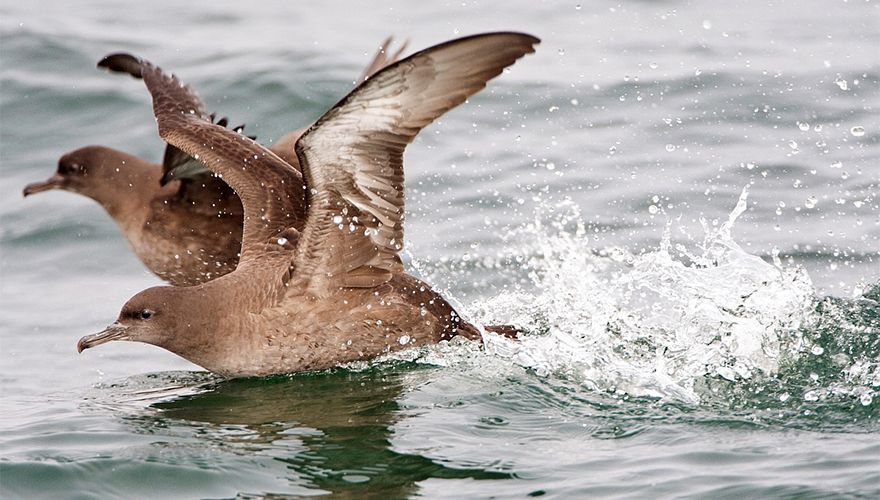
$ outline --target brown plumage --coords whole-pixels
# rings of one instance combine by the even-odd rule
[[[168,144],[161,165],[107,147],[89,146],[67,153],[59,160],[57,172],[45,181],[30,184],[22,191],[25,196],[53,189],[60,189],[84,195],[98,202],[116,222],[134,252],[147,268],[162,279],[176,286],[195,285],[232,272],[238,263],[243,225],[243,208],[236,193],[197,161],[173,145]],[[296,170],[300,168],[294,145],[307,128],[301,128],[284,135],[268,149]],[[397,60],[407,44],[392,52],[388,51],[393,39],[389,37],[383,43],[358,80],[358,84],[383,67]],[[223,128],[227,125],[226,119],[222,118],[215,123]],[[202,102],[194,97],[199,109],[203,109]],[[240,133],[243,127],[237,127],[232,131]]]
[[[245,213],[241,258],[235,272],[194,287],[154,287],[137,294],[123,307],[117,322],[100,333],[82,338],[77,346],[81,350],[113,340],[135,340],[160,346],[215,372],[232,376],[263,375],[327,368],[346,362],[371,358],[392,350],[440,341],[456,335],[478,338],[478,329],[461,319],[451,306],[428,286],[403,271],[398,255],[403,243],[403,150],[423,127],[485,86],[486,82],[533,49],[540,40],[520,33],[492,33],[459,39],[426,49],[383,69],[365,81],[317,121],[296,143],[296,152],[304,175],[279,157],[248,138],[212,123],[193,91],[148,62],[123,54],[111,55],[105,66],[143,78],[151,94],[160,136],[221,176],[240,195]]]

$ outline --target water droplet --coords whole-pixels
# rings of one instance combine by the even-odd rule
[[[277,244],[281,246],[283,246],[288,243],[288,239],[283,237],[281,237],[277,239]]]
[[[399,337],[399,343],[402,345],[407,345],[410,341],[411,340],[410,336],[406,335],[401,335],[403,336]]]
[[[343,218],[341,215],[337,215],[332,218],[334,224],[341,224],[343,220]]]
[[[860,126],[853,126],[850,131],[853,136],[857,137],[861,137],[865,135],[865,131],[864,127]]]
[[[811,349],[811,353],[818,356],[823,354],[825,349],[820,346],[816,345],[814,345]]]
[[[575,9],[576,10],[581,10],[582,7],[581,4],[576,4]]]
[[[845,91],[848,90],[848,85],[847,81],[840,76],[838,75],[834,82],[840,89]]]
[[[779,400],[782,402],[786,402],[790,397],[790,394],[788,393],[784,393],[779,396]]]
[[[792,140],[791,139],[788,143],[789,147],[793,150],[797,150],[798,148],[798,144],[796,141]]]
[[[712,24],[710,20],[704,20],[703,19],[702,24],[703,29],[708,30],[709,30],[712,28]]]
[[[820,400],[819,399],[819,395],[817,391],[809,391],[804,394],[804,400],[812,402]]]
[[[564,56],[565,54],[565,49],[561,48],[559,49],[558,50],[558,55],[560,56]]]
[[[832,163],[831,163],[830,167],[834,169],[838,169],[842,168],[842,164],[840,161],[836,161]]]
[[[700,76],[702,74],[702,70],[698,69],[697,68],[694,72],[695,77],[696,76]]]
[[[653,62],[649,64],[649,68],[652,69],[656,69],[658,68],[658,64],[654,62]]]
[[[650,214],[654,215],[658,213],[659,212],[659,208],[655,205],[654,206],[653,204],[649,206],[648,210]]]
[[[873,400],[873,393],[871,392],[866,392],[861,395],[859,399],[861,404],[864,406],[868,406],[872,404]]]
[[[818,199],[813,196],[811,196],[805,201],[804,205],[806,208],[811,209],[815,207],[817,203]]]
[[[675,150],[675,146],[672,144],[667,144],[665,147],[665,148],[667,152],[672,152]]]
[[[809,131],[810,127],[810,124],[806,122],[797,122],[798,128],[802,131]]]

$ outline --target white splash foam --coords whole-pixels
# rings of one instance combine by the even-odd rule
[[[698,403],[697,381],[708,375],[732,380],[747,379],[758,373],[774,375],[783,356],[800,351],[803,342],[797,329],[814,305],[814,289],[808,275],[800,268],[783,268],[744,251],[731,237],[732,225],[748,206],[746,189],[726,222],[713,225],[702,221],[706,236],[693,252],[680,244],[672,251],[668,226],[658,249],[635,256],[622,249],[591,250],[577,207],[572,204],[555,204],[553,221],[547,226],[541,219],[515,232],[510,241],[529,242],[524,249],[521,244],[511,252],[522,255],[535,291],[500,294],[494,298],[470,305],[467,309],[476,324],[515,324],[531,332],[517,341],[486,333],[483,363],[512,362],[544,375],[572,377],[591,389],[624,392],[631,395],[661,397]],[[450,364],[448,349],[424,352],[423,362]]]

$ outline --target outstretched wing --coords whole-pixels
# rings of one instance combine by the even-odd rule
[[[198,160],[221,177],[240,196],[244,209],[244,221],[241,263],[263,256],[266,252],[287,251],[294,247],[293,238],[301,226],[305,207],[304,185],[301,175],[273,153],[249,138],[212,122],[201,101],[193,91],[174,76],[166,74],[159,68],[148,62],[127,54],[114,54],[104,58],[98,65],[113,71],[124,72],[143,79],[152,96],[154,112],[160,135],[165,141]]]
[[[212,182],[206,178],[212,173],[202,163],[172,144],[166,144],[162,162],[163,170],[163,176],[160,181],[164,185],[172,180],[179,179],[193,179],[197,177],[202,177],[201,182]],[[122,54],[115,54],[106,57],[100,61],[97,66],[117,72],[123,72],[140,79],[139,62],[124,58]],[[202,115],[206,112],[204,104],[194,91],[190,90],[193,103]],[[224,127],[228,126],[228,120],[225,116],[215,121],[215,116],[212,112],[209,117],[211,122]],[[243,132],[245,125],[240,125],[231,129],[239,133]],[[250,139],[257,139],[253,135]]]
[[[385,282],[402,267],[397,253],[403,248],[404,193],[403,151],[422,128],[484,87],[488,81],[524,55],[533,52],[538,38],[518,33],[490,33],[455,40],[421,51],[378,72],[360,85],[315,123],[297,142],[296,150],[308,189],[308,215],[300,240],[294,265],[298,277],[308,281],[308,289],[315,294],[324,294],[338,287],[371,287]]]

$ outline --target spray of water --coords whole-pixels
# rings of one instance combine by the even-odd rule
[[[435,364],[476,363],[488,370],[513,362],[542,376],[556,376],[574,380],[592,390],[669,399],[694,404],[717,396],[719,383],[745,387],[791,374],[791,367],[823,350],[816,325],[824,317],[816,311],[821,302],[806,272],[800,267],[786,267],[774,256],[771,263],[742,249],[730,235],[736,219],[746,210],[748,191],[744,190],[726,221],[703,222],[704,239],[672,245],[670,234],[677,224],[670,221],[657,249],[636,254],[620,248],[592,250],[578,208],[572,203],[555,203],[551,209],[539,211],[536,221],[510,233],[510,255],[497,256],[498,261],[519,262],[527,271],[531,284],[464,307],[477,324],[514,323],[526,331],[518,341],[484,333],[485,349],[480,352],[463,344],[432,347],[396,356]],[[880,382],[877,360],[868,355],[844,360],[834,391],[845,389],[865,403]],[[784,388],[779,390],[779,397],[786,398]]]

